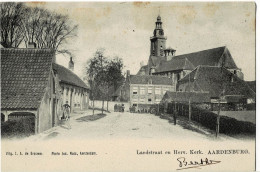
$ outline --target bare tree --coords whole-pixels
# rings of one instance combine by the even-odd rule
[[[37,46],[37,48],[51,48],[55,50],[57,55],[58,54],[60,53],[65,54],[69,54],[71,57],[71,52],[63,46],[68,42],[69,38],[70,39],[77,36],[77,31],[78,25],[73,25],[68,16],[67,15],[63,15],[48,11],[41,8],[27,8],[26,18],[28,19],[24,20],[23,19],[23,24],[26,46],[30,42],[35,42]]]
[[[5,47],[18,47],[21,43],[23,40],[24,34],[23,36],[22,22],[24,19],[25,14],[26,12],[25,7],[23,3],[7,2],[0,4],[1,14],[1,44]]]
[[[35,7],[29,7],[23,4],[25,3],[9,2],[0,3],[1,7],[1,44],[5,47],[18,47],[23,41],[27,48],[29,42],[35,42],[38,48],[50,48],[55,50],[57,54],[68,54],[72,57],[71,50],[65,47],[68,42],[72,38],[77,36],[77,31],[78,25],[73,24],[67,15],[62,15],[46,9]]]

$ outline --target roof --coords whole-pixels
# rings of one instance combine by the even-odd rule
[[[184,64],[183,66],[184,61],[188,62],[187,66],[185,66],[187,69],[193,67],[191,66],[196,67],[200,65],[214,66],[218,66],[222,59],[224,59],[224,65],[226,68],[230,68],[232,69],[237,68],[237,67],[228,49],[224,46],[223,47],[219,47],[200,51],[181,55],[175,56],[169,61],[165,61],[167,60],[163,57],[157,57],[153,56],[149,57],[151,58],[152,65],[157,67],[155,72],[162,72],[175,70],[184,69]]]
[[[256,92],[256,81],[246,81],[246,82],[251,89],[255,92]]]
[[[198,66],[197,68],[180,80],[179,79],[179,84],[180,84],[191,81],[194,82],[194,90],[197,91],[209,91],[211,97],[219,97],[219,96],[223,91],[224,89],[224,95],[243,95],[247,97],[255,97],[255,92],[248,86],[246,82],[242,80],[225,68],[218,67],[212,66]]]
[[[51,66],[52,60],[55,55],[55,51],[48,49],[18,49],[10,48],[6,49],[1,47],[1,109],[37,109],[40,105],[42,99],[44,95],[46,86],[47,86],[48,82],[49,75],[51,70]]]
[[[182,59],[178,59],[167,61],[162,61],[158,68],[157,67],[156,73],[164,72],[168,71],[177,70],[193,70],[195,68],[191,62],[186,58]],[[173,58],[175,58],[174,56]]]
[[[61,81],[61,82],[72,85],[88,89],[88,86],[74,73],[68,69],[61,65],[54,63],[52,65],[54,70],[58,73],[59,78]]]
[[[137,75],[141,75],[143,73],[140,73],[144,71],[146,75],[147,73],[148,75],[148,65],[145,65],[141,67],[137,73]]]
[[[203,103],[210,102],[210,97],[208,92],[176,92],[166,91],[166,92],[163,98],[165,100],[179,102],[189,102],[189,98],[190,99],[192,103]]]
[[[172,85],[172,82],[171,78],[169,78],[165,76],[161,76],[147,75],[130,75],[130,83],[133,84],[148,84],[150,80],[151,81],[153,82],[150,84],[157,85]]]

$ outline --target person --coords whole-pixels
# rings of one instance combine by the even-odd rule
[[[67,125],[69,129],[71,129],[70,120],[70,106],[68,104],[64,104],[63,107],[64,107],[63,110],[63,117],[66,122]]]

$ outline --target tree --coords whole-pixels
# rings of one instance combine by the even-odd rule
[[[123,62],[121,58],[116,57],[110,60],[108,57],[104,56],[104,49],[98,49],[95,53],[93,57],[87,63],[86,71],[87,77],[91,86],[91,97],[94,105],[94,101],[95,99],[100,100],[102,100],[102,112],[103,114],[104,106],[104,102],[106,99],[107,103],[107,111],[108,109],[108,102],[115,91],[123,82],[124,78],[122,73],[123,67]],[[94,115],[94,110],[93,113]]]
[[[107,64],[107,58],[103,56],[104,52],[104,49],[101,48],[97,50],[94,55],[87,63],[86,71],[89,82],[89,83],[91,86],[91,96],[93,103],[93,115],[94,113],[94,104],[95,100],[97,97],[101,97],[104,98],[102,88],[105,87],[105,67]],[[103,105],[102,107],[102,115],[103,113]]]
[[[1,14],[1,44],[5,47],[9,48],[10,47],[18,47],[21,43],[23,40],[24,36],[22,26],[22,21],[25,20],[25,15],[26,11],[25,7],[23,3],[7,2],[0,4]]]
[[[109,61],[107,68],[107,78],[106,76],[107,82],[107,96],[106,94],[107,98],[107,111],[108,109],[108,103],[111,98],[112,94],[123,84],[124,78],[122,71],[124,66],[123,64],[123,60],[122,59],[118,57],[114,57],[111,61]]]
[[[28,19],[24,20],[23,21],[24,35],[26,46],[29,42],[33,42],[37,44],[37,48],[50,48],[55,50],[57,54],[61,53],[63,54],[67,54],[71,55],[71,52],[66,49],[64,49],[63,44],[67,43],[67,40],[76,36],[77,36],[77,32],[78,25],[74,25],[70,23],[72,23],[67,15],[63,15],[40,8],[35,7],[37,8],[27,8],[26,18]]]
[[[1,44],[5,47],[18,47],[22,42],[25,44],[26,48],[30,42],[36,43],[37,48],[48,48],[56,50],[56,54],[62,53],[63,54],[69,54],[71,57],[71,52],[66,46],[66,45],[70,39],[77,36],[77,31],[78,25],[74,25],[67,15],[62,15],[46,9],[35,7],[28,7],[22,3],[10,2],[1,3]]]

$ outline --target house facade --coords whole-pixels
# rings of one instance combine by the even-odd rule
[[[66,103],[70,104],[72,110],[83,109],[87,109],[88,97],[88,93],[87,95],[88,88],[82,80],[70,70],[55,63],[55,51],[48,49],[40,49],[30,48],[26,49],[12,48],[1,48],[1,122],[28,117],[33,118],[34,121],[33,126],[35,133],[39,133],[51,128],[60,124],[63,111],[62,106]]]
[[[170,78],[162,76],[142,75],[130,75],[130,71],[127,71],[127,75],[126,80],[124,84],[120,89],[118,92],[118,99],[125,101],[130,103],[130,106],[140,107],[147,108],[153,104],[159,104],[163,96],[166,91],[172,91],[174,90],[174,86],[172,85],[172,81]]]
[[[59,83],[57,76],[52,69],[52,63],[55,58],[55,51],[48,49],[26,49],[2,48],[1,52],[1,117],[2,121],[13,120],[29,116],[33,117],[35,124],[34,129],[36,133],[42,132],[59,124],[59,116],[62,112],[61,108],[62,104]]]
[[[70,70],[66,68],[65,67],[55,63],[52,64],[53,70],[58,76],[59,82],[61,89],[61,95],[63,100],[63,104],[69,104],[72,112],[74,111],[88,109],[89,97],[89,89],[85,83],[75,74],[73,72],[73,67],[71,67],[71,60],[69,63]]]

